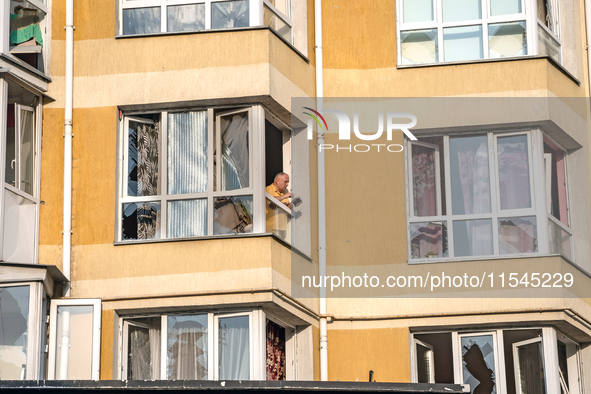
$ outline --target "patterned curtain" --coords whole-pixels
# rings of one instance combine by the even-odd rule
[[[286,380],[286,367],[285,344],[285,328],[282,327],[270,321],[267,321],[267,350],[266,373],[266,380]]]
[[[159,132],[160,123],[158,122],[153,125],[145,124],[137,124],[137,148],[138,152],[137,169],[137,196],[150,196],[158,194],[158,167],[159,169],[158,154]],[[153,204],[148,203],[138,204],[137,213],[138,239],[154,239],[159,228],[158,221],[158,213]]]
[[[435,151],[434,149],[416,145],[412,145],[412,152],[413,190],[414,208],[414,216],[434,216],[437,214],[435,159]]]

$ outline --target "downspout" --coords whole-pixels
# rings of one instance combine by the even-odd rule
[[[326,225],[325,202],[325,164],[324,151],[318,148],[318,211],[319,233],[319,274],[321,278],[326,276]],[[314,0],[315,20],[315,59],[317,109],[320,113],[323,108],[323,75],[322,30],[321,0]],[[328,381],[327,321],[327,310],[326,287],[321,286],[320,289],[319,309],[320,313],[320,371],[321,381]],[[320,128],[317,133],[317,146],[320,147],[324,142],[324,132]]]
[[[74,24],[73,12],[74,10],[74,0],[66,0],[66,37],[65,82],[65,112],[64,135],[64,168],[63,213],[63,271],[68,281],[64,284],[64,296],[70,297],[70,287],[71,271],[70,267],[71,257],[71,238],[72,200],[72,125],[73,99],[73,48],[74,42],[73,38]],[[60,380],[67,380],[68,370],[70,342],[70,314],[67,307],[62,316],[61,342],[60,355],[59,374],[55,377]]]
[[[68,281],[64,287],[64,296],[70,296],[70,277],[71,271],[70,267],[71,257],[71,238],[72,230],[71,226],[72,214],[72,125],[73,99],[73,50],[74,42],[73,38],[74,28],[74,20],[73,16],[74,8],[74,0],[66,0],[66,48],[65,71],[65,113],[64,136],[64,167],[63,200],[63,268],[64,274]]]
[[[588,70],[588,82],[589,94],[591,97],[591,51],[590,47],[591,39],[591,0],[584,0],[585,14],[585,18],[586,40],[586,46],[587,56],[588,64],[587,62]]]

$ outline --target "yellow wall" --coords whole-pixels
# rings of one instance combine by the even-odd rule
[[[374,370],[374,379],[378,382],[410,382],[409,351],[409,331],[405,328],[387,328],[383,329],[328,330],[328,351],[329,381],[354,381],[367,382],[369,378],[369,371]]]
[[[103,380],[113,380],[113,357],[114,335],[114,310],[108,310],[102,309],[101,336],[100,379]]]

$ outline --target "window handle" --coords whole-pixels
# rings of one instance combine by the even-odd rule
[[[11,169],[12,169],[16,168],[14,167],[16,160],[17,159],[13,159],[11,162]]]

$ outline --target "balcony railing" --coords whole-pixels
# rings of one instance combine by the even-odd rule
[[[286,243],[292,244],[292,213],[289,208],[267,192],[265,192],[266,224],[266,232],[272,233]]]

